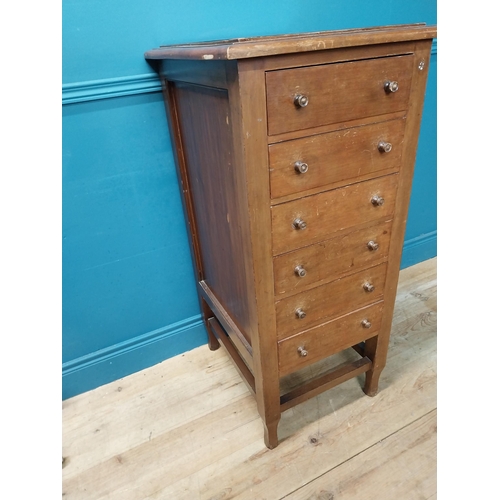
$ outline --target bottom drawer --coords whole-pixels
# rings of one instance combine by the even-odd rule
[[[380,327],[383,308],[382,301],[367,307],[363,308],[331,321],[278,342],[279,368],[280,377],[302,368],[376,335]]]

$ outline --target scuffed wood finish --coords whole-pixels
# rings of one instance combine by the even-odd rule
[[[388,176],[356,184],[304,198],[277,206],[272,206],[273,254],[277,255],[318,242],[333,236],[335,232],[353,228],[358,225],[391,218],[394,212],[398,181],[398,173]],[[295,229],[293,222],[297,218],[305,221],[308,226],[304,229]],[[378,195],[384,198],[383,206],[374,206],[371,201],[373,197]]]
[[[268,203],[270,198],[268,177],[267,148],[267,127],[264,76],[261,66],[261,60],[238,61],[238,73],[234,77],[232,119],[236,126],[235,138],[238,144],[235,148],[237,161],[246,169],[248,200],[248,211],[246,215],[250,224],[251,236],[251,261],[255,290],[255,308],[252,316],[254,321],[252,343],[254,355],[254,370],[257,406],[264,425],[264,441],[269,449],[275,448],[278,444],[277,426],[281,416],[279,401],[279,383],[277,343],[275,317],[272,257],[271,216]]]
[[[165,47],[146,53],[149,59],[158,59],[183,192],[199,286],[200,301],[211,350],[223,345],[255,397],[264,428],[264,442],[269,449],[278,446],[278,423],[286,409],[366,371],[364,391],[370,396],[377,393],[380,374],[386,363],[389,337],[430,48],[436,29],[421,24],[234,40]],[[337,370],[314,374],[331,357],[346,357]],[[293,103],[296,94],[307,95],[302,108]],[[383,88],[388,81],[393,81],[393,93]],[[297,162],[307,163],[300,173],[295,170]],[[301,382],[284,391],[287,381]]]
[[[353,273],[361,269],[371,267],[387,259],[391,234],[391,220],[359,230],[294,251],[283,254],[274,258],[274,272],[275,294],[279,299],[333,280],[345,274]],[[300,265],[306,272],[305,276],[301,277],[294,271]],[[375,242],[379,247],[375,250],[370,250],[368,242]]]
[[[165,499],[180,500],[230,498],[241,500],[270,499],[321,499],[321,495],[367,500],[374,491],[384,500],[432,498],[436,491],[436,435],[435,431],[436,397],[436,258],[401,271],[393,319],[391,342],[379,398],[360,397],[360,380],[351,379],[283,413],[279,429],[281,443],[274,451],[267,450],[262,441],[262,426],[253,396],[223,350],[212,352],[202,346],[137,373],[62,402],[62,454],[65,459],[62,471],[62,498],[69,500],[106,499],[110,500]],[[283,378],[283,394],[290,392],[304,381],[321,374],[312,366]],[[355,353],[352,358],[339,359],[335,362],[350,361],[360,357]]]
[[[405,120],[401,119],[316,135],[272,145],[269,148],[269,154],[271,193],[272,198],[277,198],[292,194],[301,197],[302,191],[343,181],[347,183],[360,177],[368,178],[398,171],[400,167],[405,124]],[[390,143],[392,147],[391,152],[381,152],[378,147],[381,141]],[[295,167],[296,162],[306,163],[309,169],[304,173],[298,173]]]
[[[378,303],[351,313],[280,341],[279,346],[279,359],[280,375],[285,375],[304,367],[376,335],[380,327],[383,308],[383,303]],[[301,356],[298,350],[299,346],[307,351],[307,356]],[[372,324],[368,329],[364,328],[362,323],[365,319]]]
[[[383,297],[387,264],[383,263],[377,266],[356,273],[341,279],[311,289],[278,301],[276,305],[276,324],[279,339],[283,339],[301,331],[375,302]],[[305,318],[299,319],[295,313],[299,308],[307,314]],[[374,287],[372,292],[367,291],[362,287],[368,283]]]
[[[242,38],[165,46],[145,52],[145,57],[152,60],[165,59],[195,59],[207,61],[225,59],[241,59],[292,53],[319,51],[330,49],[416,40],[431,39],[436,36],[436,27],[420,24],[398,25],[357,29],[329,31],[285,35]]]
[[[412,55],[394,57],[316,66],[268,72],[266,75],[269,135],[272,135],[355,119],[364,116],[375,116],[406,110],[411,86],[411,79],[413,60]],[[299,107],[294,104],[294,97],[297,93],[308,96],[309,102],[305,107]],[[388,93],[383,89],[386,81],[397,81],[400,89],[394,93]]]

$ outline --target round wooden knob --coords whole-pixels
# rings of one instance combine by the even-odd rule
[[[389,153],[392,149],[392,144],[388,142],[382,141],[381,140],[378,144],[378,150],[383,153]]]
[[[299,265],[295,267],[295,273],[298,277],[302,278],[306,276],[307,272],[306,271],[303,267],[304,266]]]
[[[303,347],[302,346],[297,349],[297,350],[300,356],[304,357],[308,355],[308,351]]]
[[[294,98],[294,103],[298,108],[302,107],[302,108],[307,106],[309,101],[307,96],[302,94],[296,94]]]
[[[299,218],[296,218],[293,223],[294,228],[298,230],[302,230],[306,228],[307,226],[306,222],[303,220]]]
[[[368,292],[373,292],[375,288],[374,285],[368,282],[367,282],[363,284],[363,289]]]
[[[383,205],[385,201],[384,198],[378,195],[376,195],[372,197],[371,202],[374,206],[381,206]]]
[[[304,319],[306,317],[306,313],[300,308],[298,308],[295,312],[296,315],[298,319]]]
[[[384,85],[384,89],[386,92],[387,93],[392,93],[397,92],[399,88],[398,83],[397,81],[386,81]]]
[[[371,251],[375,251],[379,248],[379,244],[372,240],[367,243],[368,250],[369,249]]]
[[[364,319],[361,323],[362,327],[367,329],[371,328],[372,325],[370,321],[366,319]]]
[[[303,174],[307,172],[308,170],[308,164],[303,162],[297,161],[299,162],[296,162],[294,167],[296,172],[300,174]]]

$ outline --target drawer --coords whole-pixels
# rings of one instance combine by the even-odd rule
[[[375,335],[380,328],[383,308],[383,302],[378,303],[351,313],[324,324],[278,342],[279,370],[280,376],[288,374],[361,342]]]
[[[384,290],[387,264],[384,263],[354,274],[283,299],[276,303],[276,322],[278,339],[285,338],[375,302],[382,299]],[[303,318],[301,313],[305,313]]]
[[[272,227],[273,255],[277,255],[316,243],[335,236],[335,232],[351,228],[372,221],[387,220],[393,217],[397,190],[399,174],[390,175],[317,194],[271,207]]]
[[[413,55],[398,56],[351,62],[337,63],[283,70],[270,71],[266,73],[266,83],[268,118],[268,134],[273,135],[366,117],[374,116],[406,110],[408,106],[414,57]],[[398,89],[394,92],[386,92],[385,87],[386,82],[398,82]],[[295,102],[297,96],[305,96],[309,102],[303,108]]]
[[[388,221],[359,230],[294,251],[273,258],[275,295],[298,292],[322,282],[331,281],[343,274],[355,272],[373,266],[386,260],[388,256],[392,221]]]
[[[401,163],[405,123],[405,119],[400,119],[317,135],[270,145],[269,152],[271,197],[276,198],[337,182],[352,180],[359,176],[367,176],[382,171],[397,171]]]

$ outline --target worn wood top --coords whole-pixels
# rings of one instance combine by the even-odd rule
[[[145,53],[146,59],[184,59],[207,60],[230,60],[293,53],[331,49],[356,46],[437,38],[437,26],[429,26],[424,23],[417,24],[397,25],[366,28],[268,36],[202,42],[186,44],[163,46]]]

